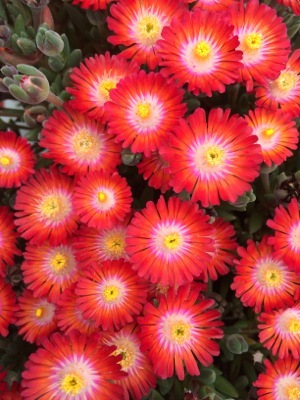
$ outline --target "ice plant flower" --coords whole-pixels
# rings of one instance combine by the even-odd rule
[[[263,313],[258,317],[259,339],[263,346],[270,350],[273,355],[282,358],[288,358],[290,353],[294,359],[300,359],[300,307],[298,303],[295,306],[288,308],[278,310],[274,310],[270,313]]]
[[[266,368],[265,372],[260,374],[257,380],[252,384],[257,388],[258,400],[298,400],[300,396],[300,369],[299,360],[295,359],[290,356],[290,357],[283,359],[279,359],[272,364],[270,360],[266,359],[264,362]]]
[[[32,292],[28,289],[25,289],[21,296],[18,297],[18,302],[19,310],[15,313],[16,319],[15,325],[18,327],[19,335],[23,335],[25,340],[31,343],[37,342],[37,344],[40,344],[42,339],[57,329],[57,323],[55,313],[55,305],[47,301],[47,298],[38,298],[34,297]]]
[[[178,19],[173,19],[170,27],[165,27],[162,32],[162,39],[158,41],[160,58],[161,56],[160,66],[164,67],[160,72],[167,77],[171,77],[181,85],[188,84],[188,90],[195,94],[204,93],[211,97],[213,91],[224,92],[226,85],[236,82],[242,56],[242,52],[236,50],[239,44],[238,38],[233,33],[233,26],[228,24],[218,13],[210,13],[196,8],[194,12],[185,12],[182,18]]]
[[[276,79],[285,67],[290,49],[290,41],[287,34],[287,28],[281,17],[277,17],[276,10],[264,4],[259,4],[259,0],[249,0],[245,7],[244,2],[240,2],[238,7],[234,7],[230,8],[230,20],[234,27],[234,32],[238,37],[240,44],[238,48],[243,54],[242,66],[240,72],[239,80],[245,82],[247,91],[253,90],[254,82],[264,83],[268,79]]]
[[[76,285],[75,283],[68,288],[64,290],[57,303],[56,313],[57,319],[57,324],[60,329],[64,334],[69,335],[72,330],[77,330],[83,334],[89,335],[94,332],[99,330],[96,323],[91,319],[87,319],[83,317],[82,312],[78,308],[77,301],[77,296],[75,293],[75,289]]]
[[[12,266],[14,263],[14,256],[22,254],[16,246],[16,240],[19,235],[15,231],[14,219],[13,214],[7,206],[0,206],[0,246],[1,250],[0,255],[0,275],[4,277],[6,274],[6,269],[7,265]]]
[[[160,189],[161,193],[164,193],[171,188],[169,182],[171,177],[168,171],[169,164],[165,161],[164,161],[162,156],[156,151],[150,154],[150,156],[143,156],[143,159],[136,165],[138,169],[138,173],[142,175],[145,180],[148,180],[148,185],[156,189]]]
[[[274,257],[282,258],[291,269],[295,269],[296,273],[300,273],[300,218],[299,205],[297,199],[294,197],[285,209],[281,204],[276,208],[274,218],[267,221],[267,225],[275,231],[275,236],[269,237],[269,243],[275,247]]]
[[[0,130],[0,187],[7,188],[18,187],[28,179],[34,172],[35,159],[29,143],[25,138],[18,136],[14,132],[10,131],[4,132]]]
[[[120,362],[123,371],[127,372],[128,376],[116,382],[124,388],[124,400],[139,400],[146,396],[151,389],[155,387],[156,383],[156,378],[154,374],[152,365],[146,355],[140,349],[140,341],[137,334],[136,325],[130,324],[123,328],[117,332],[111,332],[105,335],[103,341],[107,345],[112,345],[116,346],[115,354],[122,354],[122,359]]]
[[[18,309],[18,306],[16,304],[16,297],[15,293],[12,289],[11,285],[5,282],[3,277],[0,276],[0,311],[1,309],[0,318],[0,335],[5,337],[9,334],[8,327],[9,325],[15,323],[16,319],[15,313]]]
[[[207,118],[204,109],[199,108],[186,119],[180,119],[179,123],[173,128],[174,134],[170,137],[168,146],[162,146],[159,150],[163,157],[169,164],[169,171],[172,175],[170,183],[176,193],[180,193],[183,189],[192,194],[191,201],[200,201],[205,208],[211,205],[219,205],[221,200],[229,201],[234,203],[240,195],[251,189],[250,183],[259,175],[259,166],[262,160],[261,148],[257,141],[257,136],[252,134],[252,130],[243,119],[237,115],[230,116],[230,108],[224,111],[220,108],[211,110]]]
[[[116,135],[115,142],[122,142],[122,146],[126,148],[130,146],[133,153],[142,152],[148,157],[152,151],[157,150],[168,136],[173,126],[177,124],[179,118],[183,116],[186,110],[186,105],[182,102],[183,98],[183,91],[167,81],[160,73],[151,72],[148,74],[141,70],[138,74],[134,74],[121,80],[115,89],[112,89],[110,93],[111,101],[105,103],[105,109],[108,119],[109,133]]]
[[[238,0],[198,0],[194,6],[193,5],[193,10],[197,8],[199,8],[206,11],[217,12],[227,11],[229,7],[233,6],[238,4]],[[188,4],[189,3],[195,2],[192,0],[187,0]]]
[[[112,6],[110,10],[111,15],[107,19],[109,29],[116,34],[108,37],[108,41],[114,45],[119,45],[121,44],[127,47],[119,54],[128,59],[132,59],[140,65],[147,64],[148,68],[152,70],[158,66],[158,62],[160,58],[157,52],[157,42],[161,37],[161,32],[164,27],[170,25],[172,19],[178,19],[185,8],[180,0],[142,0],[132,0],[129,2],[125,0],[120,0],[117,4]]]
[[[274,109],[281,108],[283,112],[290,114],[294,118],[300,118],[300,50],[298,49],[291,54],[285,68],[280,73],[279,77],[274,80],[269,80],[263,85],[255,88],[256,99],[257,97],[256,105],[260,107]]]
[[[106,400],[123,400],[123,388],[113,382],[127,375],[121,370],[121,366],[117,363],[121,360],[121,355],[115,356],[112,354],[115,348],[99,344],[99,335],[87,336],[73,330],[69,336],[55,333],[43,341],[42,346],[29,356],[29,360],[25,364],[25,369],[22,373],[22,395],[24,400],[35,400],[39,398],[58,399],[78,399],[93,400],[97,399]],[[36,371],[44,372],[37,374]]]
[[[86,115],[101,122],[106,122],[106,117],[104,107],[105,102],[110,99],[110,90],[116,87],[117,83],[124,77],[138,72],[139,68],[137,64],[133,62],[127,62],[124,58],[114,55],[111,56],[109,52],[92,57],[85,58],[79,67],[74,67],[70,75],[71,85],[66,90],[74,96],[70,102],[71,106],[81,113]]]
[[[213,243],[210,237],[212,230],[208,217],[199,209],[198,205],[190,201],[182,201],[176,197],[172,197],[167,201],[161,196],[156,205],[151,201],[147,202],[146,207],[135,214],[127,229],[126,248],[133,269],[137,271],[139,276],[149,280],[153,283],[158,283],[162,285],[178,286],[192,281],[194,277],[201,276],[205,263],[209,262],[211,257],[208,252],[213,251]]]
[[[109,172],[113,172],[117,165],[121,163],[121,146],[115,143],[113,136],[108,134],[105,127],[97,122],[93,121],[82,114],[65,105],[63,110],[55,110],[50,118],[45,122],[41,133],[42,137],[39,142],[40,146],[45,148],[49,151],[43,153],[43,157],[52,159],[57,163],[62,165],[62,171],[70,175],[85,174],[88,172],[97,171],[101,169]]]
[[[245,119],[249,125],[253,129],[253,133],[258,137],[258,143],[261,145],[263,160],[266,165],[270,167],[273,163],[278,166],[282,164],[288,157],[292,156],[292,150],[296,150],[299,137],[299,133],[296,127],[296,123],[291,118],[288,114],[280,110],[269,110],[262,108],[255,108],[253,112],[251,109]]]
[[[116,223],[124,221],[126,215],[130,212],[132,199],[131,190],[125,179],[116,172],[112,174],[102,171],[90,173],[80,179],[75,186],[74,201],[75,210],[80,215],[80,221],[90,227],[101,229],[112,229]]]
[[[78,218],[74,211],[73,202],[73,183],[72,179],[62,173],[56,168],[51,168],[50,170],[42,169],[32,177],[18,190],[14,207],[16,211],[15,214],[16,218],[15,222],[21,235],[24,239],[29,240],[31,244],[41,244],[48,240],[52,246],[60,245],[68,240],[77,227],[77,222]]]
[[[165,379],[176,374],[181,381],[185,376],[184,366],[188,374],[193,375],[200,375],[197,359],[202,365],[207,366],[213,362],[213,356],[219,355],[219,345],[213,340],[223,337],[223,331],[219,328],[224,324],[219,320],[220,316],[219,310],[211,309],[214,304],[213,299],[205,299],[197,301],[198,297],[198,290],[192,290],[188,284],[179,288],[177,293],[174,288],[169,289],[167,296],[161,295],[158,299],[159,305],[156,307],[150,302],[145,305],[143,317],[137,317],[140,328],[141,351],[146,352],[154,367],[154,371],[158,377]]]
[[[114,0],[73,0],[72,4],[77,5],[84,9],[91,9],[95,11],[99,10],[103,10],[107,8],[107,5],[113,1]]]
[[[291,8],[292,12],[297,15],[300,15],[300,1],[298,0],[278,0],[276,1],[280,4],[282,4],[287,7]]]
[[[268,244],[268,237],[264,236],[259,244],[255,244],[251,239],[247,243],[247,248],[242,247],[238,247],[237,251],[241,259],[235,261],[236,265],[236,275],[231,285],[231,289],[236,291],[236,296],[239,297],[244,306],[254,308],[255,313],[260,312],[262,308],[265,312],[270,312],[275,309],[285,308],[294,305],[294,296],[298,289],[300,282],[300,278],[283,262],[281,257],[276,257],[273,246]]]
[[[100,264],[93,264],[88,270],[84,271],[84,275],[79,278],[75,291],[77,298],[78,309],[82,311],[84,318],[89,318],[104,330],[114,329],[118,330],[127,324],[133,322],[134,317],[141,313],[143,306],[146,302],[147,292],[147,286],[131,268],[131,265],[123,260],[118,260],[114,261],[107,261]]]
[[[70,286],[74,282],[76,282],[79,276],[78,262],[76,261],[73,247],[71,241],[67,243],[56,246],[52,246],[47,242],[45,242],[39,246],[28,244],[25,251],[24,256],[25,259],[21,266],[24,282],[33,293],[34,297],[46,297],[51,302],[56,303],[64,289]]]

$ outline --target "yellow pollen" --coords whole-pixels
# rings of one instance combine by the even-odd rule
[[[94,147],[97,145],[97,141],[95,137],[92,135],[88,133],[83,131],[78,133],[74,135],[73,142],[74,151],[78,154],[85,155],[86,155],[93,151]]]
[[[288,396],[288,400],[299,400],[300,398],[300,391],[299,386],[293,386],[295,387],[291,387],[287,390]]]
[[[65,255],[60,253],[58,253],[53,257],[51,261],[51,265],[55,271],[60,271],[64,269],[67,265],[67,259]]]
[[[161,31],[162,27],[158,18],[152,15],[148,15],[139,19],[137,27],[138,33],[140,37],[142,42],[147,45],[151,45],[155,43],[160,36]]]
[[[10,157],[6,156],[2,156],[0,159],[0,164],[3,166],[7,166],[11,165],[12,161],[12,159]]]
[[[122,369],[126,371],[133,363],[135,359],[135,355],[133,349],[131,349],[129,348],[133,346],[123,346],[125,345],[118,347],[117,350],[115,350],[113,354],[116,355],[122,354],[122,359],[120,362]]]
[[[221,149],[217,147],[213,146],[207,150],[205,155],[207,164],[211,166],[217,166],[221,164],[224,158],[224,150]]]
[[[291,71],[287,71],[285,72],[281,72],[280,76],[275,81],[278,87],[281,91],[288,91],[294,88],[296,84],[297,80],[297,74]]]
[[[68,394],[73,395],[77,395],[82,389],[84,385],[84,381],[83,381],[82,377],[76,374],[67,374],[62,380],[60,387],[61,390]]]
[[[109,285],[111,286],[106,286],[103,292],[104,297],[107,302],[112,302],[119,298],[120,292],[119,288],[113,285]]]
[[[143,119],[145,119],[149,117],[151,113],[151,111],[150,107],[148,103],[140,103],[137,107],[137,112],[136,110],[137,115]]]
[[[42,213],[46,216],[50,218],[55,218],[66,209],[61,198],[56,195],[49,195],[45,200],[41,202],[41,204],[40,208]]]
[[[290,333],[296,334],[300,333],[300,321],[298,319],[294,318],[289,322],[289,324],[288,329]]]
[[[108,250],[115,257],[122,257],[120,256],[124,253],[125,243],[125,235],[120,233],[113,233],[107,237],[104,243],[105,246]]]
[[[190,325],[184,321],[179,321],[172,325],[171,326],[171,331],[170,333],[172,338],[176,343],[180,345],[189,340],[191,336],[191,332]]]
[[[106,100],[109,100],[109,94],[110,90],[116,87],[117,81],[113,79],[106,79],[101,82],[98,87],[98,91],[100,92],[102,96],[106,98]]]
[[[269,287],[275,288],[281,285],[283,279],[281,270],[275,269],[270,268],[263,272],[263,279],[266,284]]]
[[[197,58],[205,58],[209,57],[210,53],[211,53],[211,49],[210,45],[206,42],[202,41],[203,42],[200,42],[195,46],[194,53]]]
[[[248,34],[245,39],[246,46],[247,44],[248,49],[252,50],[256,50],[260,48],[262,44],[262,34],[252,33]]]
[[[101,203],[102,202],[106,201],[107,197],[107,195],[103,192],[99,192],[98,195],[98,199]]]
[[[39,318],[43,316],[44,312],[43,308],[38,308],[37,310],[36,308],[35,316]]]
[[[275,130],[271,128],[269,129],[267,129],[263,131],[263,134],[267,136],[272,136],[274,134]]]
[[[163,243],[166,248],[170,250],[174,250],[178,248],[180,245],[182,240],[180,235],[177,233],[172,233],[165,236],[164,239]]]

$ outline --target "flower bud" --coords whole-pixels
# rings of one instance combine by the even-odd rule
[[[11,31],[10,29],[2,19],[0,19],[0,47],[3,47],[9,40],[11,36]]]
[[[140,162],[142,158],[142,154],[140,153],[132,153],[130,149],[128,148],[124,149],[123,149],[121,153],[122,163],[125,165],[130,166],[134,166]]]
[[[21,80],[19,84],[20,88],[22,88],[28,96],[28,100],[27,103],[32,104],[38,104],[46,100],[48,96],[49,92],[49,85],[48,81],[46,77],[34,76],[28,76],[24,75]]]
[[[64,43],[60,35],[56,32],[52,30],[48,30],[44,27],[40,27],[37,34],[36,39],[37,46],[40,51],[46,55],[50,57],[55,56],[61,53],[64,47]]]

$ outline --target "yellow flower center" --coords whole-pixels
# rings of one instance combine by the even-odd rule
[[[178,248],[180,245],[182,241],[182,240],[181,236],[177,233],[170,233],[164,237],[163,243],[166,248],[170,250],[174,250]]]
[[[62,198],[56,195],[52,195],[48,196],[41,202],[40,209],[43,215],[49,218],[54,219],[64,214],[66,210],[66,206]]]
[[[295,318],[293,318],[289,321],[288,325],[288,329],[290,333],[296,334],[300,333],[300,323],[299,319]]]
[[[172,324],[171,325],[170,330],[170,334],[173,341],[177,344],[181,345],[183,344],[191,338],[191,326],[185,321],[179,321]]]
[[[288,398],[288,400],[299,400],[300,398],[300,391],[299,386],[294,386],[289,388],[288,388],[287,392]]]
[[[41,318],[43,316],[44,312],[43,308],[37,308],[35,314],[37,318]]]
[[[267,136],[268,137],[272,136],[275,132],[276,131],[272,128],[268,128],[270,129],[266,129],[263,131],[263,135]]]
[[[269,287],[276,288],[281,285],[281,284],[283,280],[282,273],[279,269],[273,268],[267,268],[263,273],[263,279],[267,286]]]
[[[109,94],[110,90],[116,87],[117,83],[116,79],[104,79],[106,80],[102,80],[98,87],[98,90],[103,97],[107,100],[109,100]]]
[[[11,165],[12,162],[12,158],[8,156],[2,156],[0,159],[0,164],[5,167]]]
[[[221,164],[223,162],[224,158],[224,150],[221,149],[215,146],[213,146],[207,150],[205,154],[206,161],[208,165],[213,166],[217,166]]]
[[[83,156],[89,155],[94,152],[95,146],[99,145],[99,144],[95,136],[91,134],[84,131],[82,131],[74,135],[73,140],[73,147],[75,152],[79,155],[85,155]]]
[[[245,43],[249,50],[256,50],[260,48],[262,44],[262,34],[253,33],[249,33],[245,38]]]
[[[208,58],[211,52],[211,47],[207,42],[203,41],[201,41],[195,46],[194,53],[196,57],[200,59],[207,58]]]
[[[275,81],[279,89],[284,92],[289,91],[294,88],[297,82],[297,74],[291,71],[284,71],[286,72],[281,72],[280,76]]]
[[[107,199],[107,195],[103,192],[99,192],[97,196],[98,196],[98,200],[102,203],[106,201]]]
[[[148,45],[152,45],[157,41],[160,36],[161,31],[162,27],[160,21],[156,16],[152,15],[147,15],[142,17],[141,17],[138,22],[137,27],[138,34],[143,44]]]
[[[122,369],[126,371],[126,370],[132,366],[135,360],[135,348],[133,344],[127,341],[125,344],[123,340],[122,346],[118,346],[116,342],[117,347],[117,351],[116,349],[113,354],[116,355],[122,354],[122,359],[120,362]]]
[[[139,103],[137,107],[136,114],[143,119],[145,119],[149,117],[151,113],[151,109],[149,104],[147,103]]]
[[[64,254],[58,253],[52,258],[51,263],[51,265],[55,271],[60,271],[64,269],[67,265],[67,258]]]
[[[83,381],[82,377],[77,374],[71,373],[73,374],[66,374],[64,378],[63,378],[61,382],[60,389],[66,393],[72,395],[77,395],[82,389],[84,385],[84,381]]]
[[[109,253],[111,253],[114,258],[118,258],[121,257],[124,252],[125,244],[125,234],[123,233],[113,233],[109,235],[108,235],[104,242],[104,246],[105,246]]]
[[[110,286],[106,286],[103,291],[103,295],[106,301],[109,302],[113,302],[117,299],[118,299],[120,295],[120,291],[119,288],[114,285],[108,285]]]

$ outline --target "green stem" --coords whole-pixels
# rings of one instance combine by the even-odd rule
[[[23,110],[10,109],[2,108],[4,109],[0,109],[0,116],[3,117],[18,117],[22,116],[24,112]]]
[[[50,103],[54,105],[59,108],[63,108],[64,103],[60,98],[50,91],[46,100]]]

